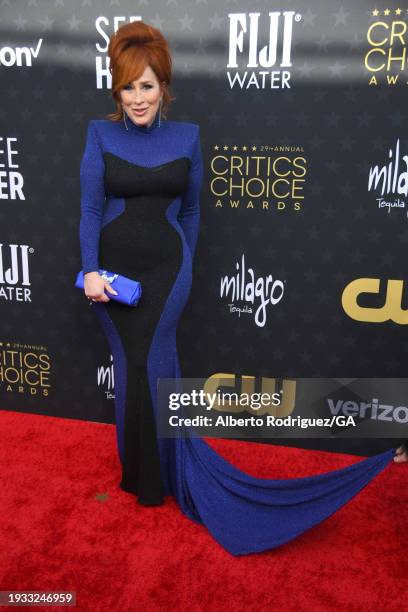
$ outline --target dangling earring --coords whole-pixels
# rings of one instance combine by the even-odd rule
[[[159,120],[158,127],[160,127],[161,123],[161,117],[162,101],[162,96],[160,97],[159,110]]]
[[[126,120],[126,113],[123,107],[122,106],[123,118],[123,119],[126,130],[128,130],[128,128]]]

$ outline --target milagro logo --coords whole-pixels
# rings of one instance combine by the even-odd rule
[[[270,274],[265,277],[256,277],[253,267],[246,269],[245,258],[245,254],[242,254],[241,263],[236,262],[236,268],[237,272],[231,276],[226,275],[221,277],[220,286],[220,297],[229,299],[228,307],[230,313],[238,313],[239,318],[243,314],[248,314],[253,315],[255,323],[259,327],[264,327],[266,323],[267,311],[267,307],[270,305],[274,306],[280,302],[284,294],[285,287],[284,285],[286,281],[274,280]]]
[[[382,9],[375,8],[369,13],[371,18],[366,37],[369,46],[364,58],[364,64],[369,76],[369,85],[376,86],[383,84],[390,86],[407,85],[407,42],[408,38],[407,25],[408,9],[404,8]]]
[[[12,244],[4,245],[0,242],[0,302],[18,301],[31,302],[31,286],[29,270],[29,255],[35,251],[28,245]]]
[[[37,43],[35,49],[34,47],[20,46],[17,47],[5,46],[0,47],[0,66],[7,67],[15,67],[13,66],[23,67],[32,66],[32,58],[37,59],[44,39],[40,38]]]
[[[103,16],[98,16],[95,21],[95,27],[98,34],[102,38],[102,43],[98,41],[95,46],[98,53],[95,58],[96,80],[96,85],[97,89],[110,89],[112,85],[112,76],[109,70],[110,60],[107,54],[110,37],[113,33],[117,31],[121,25],[126,22],[142,21],[142,16],[128,16],[130,17],[118,16],[109,17]]]
[[[97,370],[97,383],[98,387],[103,387],[105,391],[106,398],[109,399],[115,398],[115,395],[111,392],[114,391],[115,382],[114,375],[113,355],[111,353],[110,358],[111,362],[109,366],[99,366]]]
[[[15,169],[20,167],[15,158],[18,154],[18,150],[13,143],[17,142],[17,138],[13,137],[4,137],[0,136],[0,199],[9,200],[13,200],[17,199],[21,200],[25,200],[25,196],[23,191],[24,183],[23,175]]]
[[[381,164],[371,166],[369,170],[368,183],[368,191],[378,193],[376,200],[378,205],[378,209],[383,209],[390,213],[392,209],[400,209],[404,211],[407,209],[408,181],[408,155],[403,155],[400,149],[400,141],[398,138],[394,149],[389,148],[387,161],[383,160]],[[408,209],[405,215],[408,216]]]
[[[261,13],[229,13],[229,52],[227,68],[227,75],[230,88],[247,89],[251,87],[258,89],[277,89],[290,88],[291,73],[289,69],[292,65],[291,59],[293,27],[294,23],[301,22],[302,16],[294,11],[272,11],[260,19]],[[267,30],[267,44],[259,48],[261,44],[261,29]],[[239,68],[244,70],[243,74],[238,73]]]

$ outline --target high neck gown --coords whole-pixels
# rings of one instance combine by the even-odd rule
[[[320,475],[297,479],[263,479],[250,476],[229,463],[202,438],[185,435],[173,439],[158,437],[156,427],[158,411],[157,382],[160,378],[177,378],[181,376],[176,347],[177,325],[189,295],[192,279],[192,264],[199,227],[199,204],[203,173],[199,125],[192,123],[159,119],[158,113],[150,126],[137,125],[128,118],[127,123],[107,120],[90,120],[88,127],[86,143],[80,167],[81,211],[79,233],[83,273],[105,269],[141,281],[142,297],[137,307],[133,308],[112,300],[92,303],[112,352],[115,377],[115,410],[118,453],[122,468],[121,488],[135,495],[141,505],[161,505],[166,495],[173,495],[184,514],[197,523],[204,525],[218,542],[233,555],[262,551],[285,543],[326,518],[347,502],[393,460],[394,449],[360,461],[349,467]]]

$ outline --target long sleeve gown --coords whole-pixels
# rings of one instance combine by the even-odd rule
[[[136,309],[110,299],[108,303],[94,302],[93,306],[109,344],[113,358],[115,377],[115,411],[118,454],[122,471],[121,488],[135,495],[142,506],[162,504],[166,495],[174,496],[183,513],[193,521],[205,526],[218,543],[233,555],[247,554],[276,547],[294,538],[329,516],[354,496],[392,461],[395,449],[362,460],[346,468],[310,477],[278,480],[253,477],[238,469],[215,451],[203,438],[183,435],[171,439],[158,437],[156,427],[158,406],[157,383],[159,378],[177,378],[181,376],[176,347],[176,329],[190,291],[192,276],[192,264],[199,228],[199,198],[203,175],[199,125],[194,123],[158,119],[158,113],[150,126],[137,125],[128,119],[127,123],[93,119],[89,122],[85,147],[80,167],[81,213],[79,233],[83,273],[105,269],[142,282],[142,297]]]

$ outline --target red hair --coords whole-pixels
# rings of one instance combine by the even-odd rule
[[[122,26],[111,36],[108,48],[108,55],[110,59],[110,65],[109,69],[112,75],[112,86],[111,93],[116,105],[116,111],[107,115],[107,118],[113,121],[119,121],[123,119],[123,110],[120,97],[120,91],[128,84],[142,75],[146,67],[150,66],[156,75],[160,83],[164,82],[162,106],[162,114],[166,119],[166,112],[171,101],[176,99],[170,95],[169,87],[172,73],[172,62],[168,43],[160,30],[141,21],[136,21]]]

